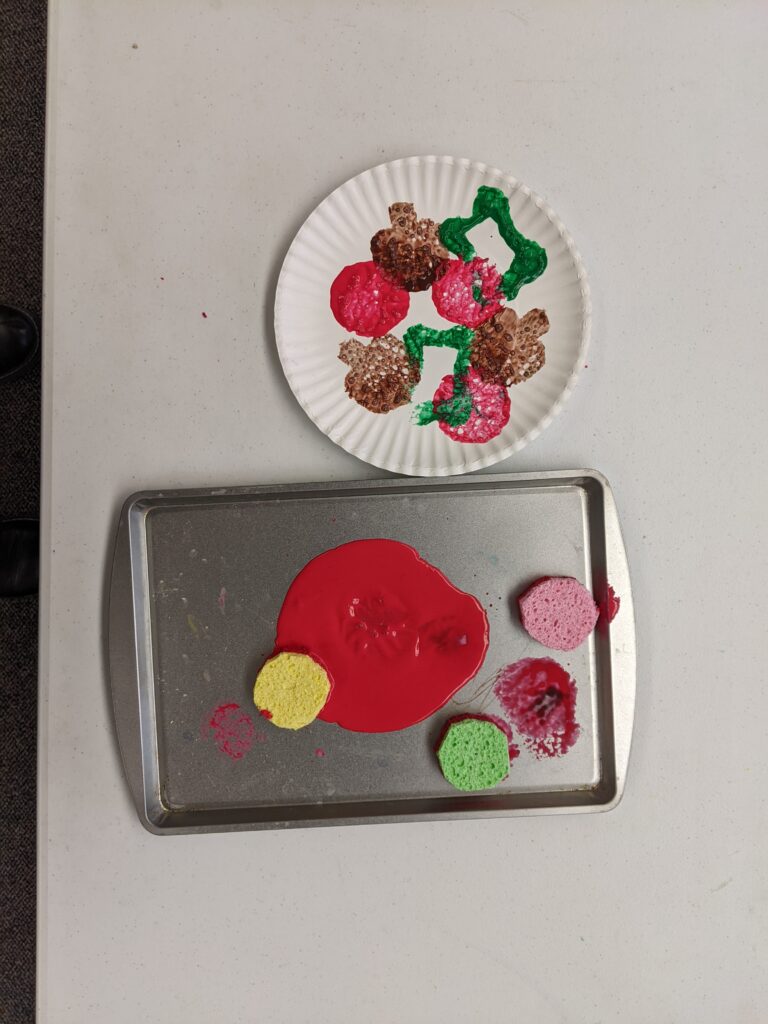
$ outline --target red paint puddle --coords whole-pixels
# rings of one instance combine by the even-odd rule
[[[252,745],[254,733],[254,726],[250,716],[241,709],[239,705],[231,703],[222,705],[215,710],[208,724],[214,735],[214,740],[219,750],[234,760],[241,759],[248,751]]]
[[[621,599],[615,592],[612,586],[608,583],[607,590],[607,596],[605,601],[601,608],[601,612],[603,617],[607,623],[612,622],[616,616],[620,608]]]
[[[406,728],[428,717],[447,702],[478,671],[488,646],[488,624],[484,609],[474,597],[457,589],[438,569],[423,560],[415,549],[394,540],[372,539],[351,542],[321,554],[308,563],[291,584],[278,619],[275,651],[307,652],[325,667],[332,679],[332,690],[318,718],[358,732],[385,732]]]
[[[550,658],[527,658],[507,666],[498,675],[494,691],[510,724],[521,734],[527,747],[538,758],[563,755],[574,745],[580,734],[580,727],[575,719],[576,683],[562,666]]]

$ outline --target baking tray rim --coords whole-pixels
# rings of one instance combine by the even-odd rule
[[[618,805],[624,794],[632,739],[636,693],[636,649],[634,612],[627,559],[612,490],[605,476],[595,468],[538,472],[475,474],[469,477],[429,478],[396,477],[389,479],[250,485],[211,488],[139,489],[123,501],[116,531],[111,570],[107,585],[105,634],[115,729],[129,791],[142,826],[154,836],[363,824],[442,821],[610,811]],[[621,613],[611,625],[611,716],[614,762],[611,778],[601,778],[595,786],[564,790],[575,802],[547,803],[554,789],[505,795],[518,806],[499,806],[502,798],[480,794],[439,799],[440,811],[422,805],[405,814],[404,805],[438,803],[434,798],[290,804],[220,808],[206,812],[206,823],[193,822],[199,811],[170,811],[156,789],[148,799],[143,761],[157,755],[156,743],[148,727],[151,717],[139,662],[142,638],[134,601],[136,573],[145,574],[144,523],[154,508],[189,502],[197,507],[227,503],[238,498],[271,499],[351,497],[369,492],[437,492],[523,489],[527,485],[541,487],[580,487],[601,492],[606,553],[611,552],[611,583],[621,596]],[[283,814],[254,821],[254,811]],[[400,810],[373,810],[395,804]]]

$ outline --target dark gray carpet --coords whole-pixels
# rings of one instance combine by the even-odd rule
[[[34,1021],[35,950],[35,840],[37,633],[37,597],[0,601],[0,1021],[5,1024]],[[46,3],[42,0],[0,0],[0,302],[18,306],[39,317],[41,313],[46,31]],[[11,383],[0,383],[0,518],[38,515],[40,458],[40,364],[26,376]]]

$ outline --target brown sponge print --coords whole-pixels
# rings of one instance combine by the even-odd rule
[[[339,349],[339,359],[350,367],[345,379],[345,388],[349,396],[372,413],[386,413],[410,402],[412,390],[420,381],[420,370],[417,363],[409,358],[403,342],[389,334],[382,337],[374,338],[367,344],[355,338],[342,342]]]
[[[485,380],[505,386],[521,383],[542,368],[545,362],[545,349],[540,337],[549,330],[549,322],[545,310],[533,308],[520,319],[512,308],[506,307],[477,327],[471,350],[470,361]]]
[[[451,256],[440,241],[437,222],[427,219],[418,219],[412,203],[396,203],[389,207],[391,226],[378,231],[371,240],[371,251],[373,259],[384,275],[397,285],[409,291],[422,291],[431,287],[443,262]]]

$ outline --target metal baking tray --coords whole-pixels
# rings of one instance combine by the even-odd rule
[[[126,500],[118,526],[109,602],[109,655],[116,727],[128,783],[142,824],[158,835],[181,833],[607,810],[622,796],[629,754],[635,699],[635,634],[629,574],[614,501],[606,479],[593,470],[537,474],[472,476],[456,480],[389,479],[384,481],[139,493]],[[250,697],[257,669],[272,650],[277,615],[289,584],[310,558],[345,541],[381,536],[410,543],[460,588],[476,595],[488,610],[491,642],[482,671],[433,717],[410,729],[386,734],[359,734],[319,721],[296,733],[278,729],[256,715]],[[577,714],[582,736],[564,757],[538,760],[525,751],[514,761],[508,778],[493,790],[461,795],[443,780],[432,748],[447,718],[460,713],[494,709],[489,684],[500,667],[524,657],[549,655],[561,662],[578,682]],[[600,603],[609,581],[621,600],[620,612],[609,626],[602,621],[588,641],[572,653],[548,652],[521,630],[514,600],[524,586],[541,575],[571,575],[583,581]],[[214,708],[231,702],[254,714],[256,743],[237,761],[221,753],[206,727]]]

